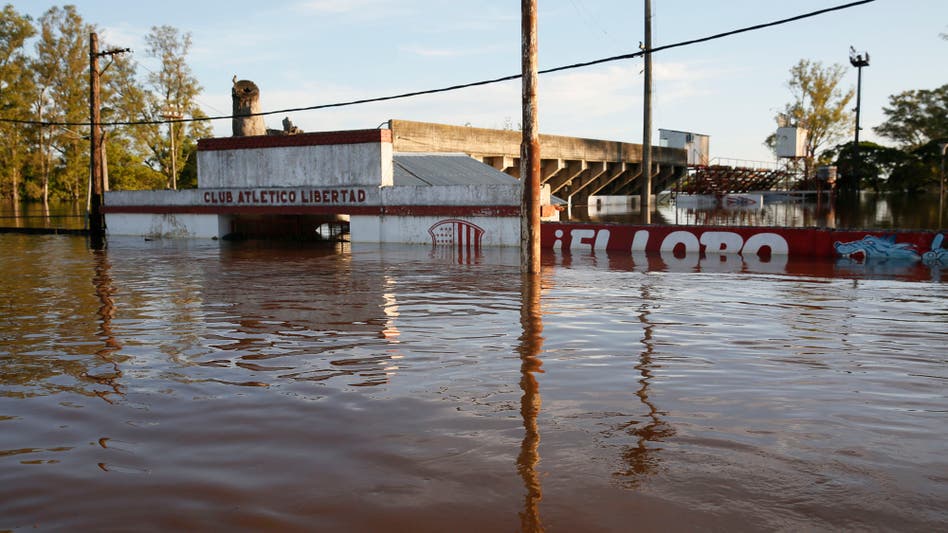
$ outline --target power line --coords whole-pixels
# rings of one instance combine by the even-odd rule
[[[538,74],[547,74],[586,67],[644,56],[646,52],[654,53],[676,48],[693,45],[802,20],[871,3],[876,0],[862,0],[822,9],[783,19],[751,26],[703,37],[630,53],[541,70]],[[302,107],[291,108],[240,115],[241,117],[264,116],[351,106],[435,94],[488,85],[520,79],[522,75],[518,73],[511,75],[439,88],[409,92],[393,95]],[[107,127],[182,123],[233,119],[236,115],[217,115],[219,116],[196,117],[166,120],[121,121],[99,124]],[[0,122],[45,126],[90,126],[89,122],[46,122],[29,120],[0,118]]]

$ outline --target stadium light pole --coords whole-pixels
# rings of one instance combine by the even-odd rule
[[[860,171],[861,167],[859,143],[861,100],[861,90],[862,68],[869,65],[869,56],[868,52],[857,52],[851,45],[850,50],[850,63],[857,68],[857,99],[855,111],[855,135],[853,151],[854,158],[853,165],[854,183],[851,184],[852,189],[858,189],[861,179]]]
[[[943,143],[940,145],[941,151],[941,173],[940,178],[939,201],[939,230],[943,229],[943,225],[942,223],[944,211],[945,189],[946,168],[945,161],[946,152],[948,152],[948,143]]]

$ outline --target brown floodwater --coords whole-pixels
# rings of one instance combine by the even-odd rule
[[[945,530],[948,518],[948,289],[939,270],[913,277],[830,262],[781,269],[609,256],[546,254],[538,281],[520,276],[518,250],[486,250],[475,258],[425,246],[305,245],[111,239],[107,251],[94,252],[78,237],[0,235],[0,530],[577,531],[732,531]]]

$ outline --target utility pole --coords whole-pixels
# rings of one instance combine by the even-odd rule
[[[90,160],[91,190],[89,212],[89,224],[91,247],[97,250],[103,249],[105,245],[105,222],[102,210],[104,189],[104,175],[103,138],[101,130],[100,73],[98,63],[99,57],[113,55],[131,51],[127,49],[115,49],[99,52],[97,33],[92,32],[90,36],[90,140]]]
[[[521,212],[521,272],[535,274],[540,272],[540,154],[537,121],[537,84],[538,74],[537,51],[537,0],[521,0],[522,38],[522,103],[523,123],[520,166],[522,187]]]
[[[647,225],[651,220],[651,202],[652,180],[651,165],[652,167],[651,138],[652,123],[651,110],[652,75],[651,54],[652,43],[651,38],[651,0],[645,0],[644,55],[644,93],[643,126],[642,169],[644,181],[642,187],[642,198],[641,205],[643,212],[643,220]]]
[[[855,111],[855,134],[853,152],[854,157],[853,162],[853,176],[850,185],[851,190],[858,190],[861,182],[861,168],[859,138],[860,129],[861,91],[862,68],[869,65],[869,56],[868,52],[857,52],[851,45],[850,50],[850,61],[853,66],[857,67],[857,99]]]
[[[90,37],[90,158],[91,184],[92,190],[90,199],[89,224],[91,243],[92,248],[98,250],[104,248],[105,232],[105,223],[102,211],[102,204],[104,187],[102,163],[100,115],[100,83],[98,65],[99,52],[97,34],[91,32]]]

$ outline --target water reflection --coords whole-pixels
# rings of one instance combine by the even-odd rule
[[[718,206],[678,206],[666,199],[657,205],[652,222],[681,225],[764,226],[789,227],[817,227],[847,229],[931,229],[942,228],[937,195],[883,194],[864,192],[859,194],[831,196],[827,195],[767,193],[762,204],[749,207],[744,205]],[[570,221],[636,224],[644,223],[639,209],[618,205],[591,205],[585,206],[572,206],[568,217]]]
[[[50,228],[81,229],[87,227],[86,208],[85,203],[73,202],[54,202],[44,205],[40,202],[26,202],[16,203],[9,201],[0,200],[0,227],[27,228]]]
[[[635,366],[641,377],[638,381],[639,387],[635,393],[647,412],[645,421],[633,420],[619,426],[619,430],[635,438],[635,445],[626,447],[621,455],[627,468],[615,474],[624,479],[626,487],[637,487],[647,476],[656,472],[660,461],[656,452],[662,449],[654,444],[675,434],[675,430],[662,419],[665,413],[659,410],[649,396],[649,388],[655,363],[653,359],[655,350],[653,335],[656,326],[650,319],[652,305],[656,305],[651,293],[651,288],[649,282],[643,282],[640,288],[641,303],[638,310],[638,318],[643,327],[640,343],[642,347],[638,362]]]
[[[41,238],[25,236],[6,236],[3,244],[4,276],[0,276],[0,294],[4,295],[0,317],[0,338],[4,343],[4,352],[0,358],[0,397],[29,398],[65,393],[72,393],[112,401],[121,390],[117,380],[120,376],[117,366],[123,359],[115,354],[119,348],[111,324],[115,312],[113,298],[115,290],[109,271],[108,259],[101,255],[90,256],[83,239]],[[97,323],[96,338],[90,338],[90,326]],[[91,280],[95,290],[89,290]]]
[[[222,245],[219,263],[209,263],[205,268],[203,293],[207,303],[205,312],[211,319],[211,334],[218,329],[229,332],[212,345],[216,352],[214,359],[199,361],[202,365],[236,366],[253,372],[260,384],[268,384],[275,378],[306,382],[320,382],[334,378],[350,378],[349,386],[370,387],[386,384],[398,369],[399,353],[390,349],[389,344],[397,344],[400,333],[397,323],[401,308],[395,297],[396,279],[378,268],[361,268],[353,263],[354,255],[344,243],[318,247],[301,247],[291,244],[255,244]],[[269,271],[260,271],[261,261],[266,261]],[[385,349],[372,349],[379,344]]]
[[[92,251],[94,262],[94,275],[92,279],[96,295],[100,303],[97,313],[100,322],[98,334],[105,346],[95,352],[96,356],[106,368],[99,371],[87,373],[87,377],[106,387],[106,390],[94,390],[95,394],[107,402],[113,403],[112,396],[124,397],[124,386],[118,381],[123,375],[118,362],[128,360],[116,353],[123,348],[118,342],[112,328],[112,321],[116,313],[113,295],[116,291],[111,275],[111,265],[106,250]]]
[[[582,252],[555,249],[548,252],[547,264],[565,267],[578,266],[602,267],[617,270],[645,272],[656,271],[679,273],[754,274],[768,274],[792,276],[861,278],[866,279],[891,279],[909,281],[945,281],[948,275],[944,260],[925,261],[876,258],[861,260],[846,258],[831,259],[827,258],[795,257],[784,255],[774,255],[764,258],[756,254],[699,253],[668,250],[659,252],[590,250]]]
[[[539,452],[540,434],[537,419],[542,403],[536,374],[542,373],[542,361],[539,357],[543,343],[543,327],[541,303],[541,274],[522,274],[521,303],[520,319],[522,331],[518,348],[521,361],[521,372],[520,387],[522,391],[520,413],[523,420],[524,434],[520,452],[517,458],[517,469],[525,488],[524,509],[520,514],[521,531],[528,532],[544,531],[539,511],[539,504],[542,499],[542,489],[537,467],[540,460]]]

